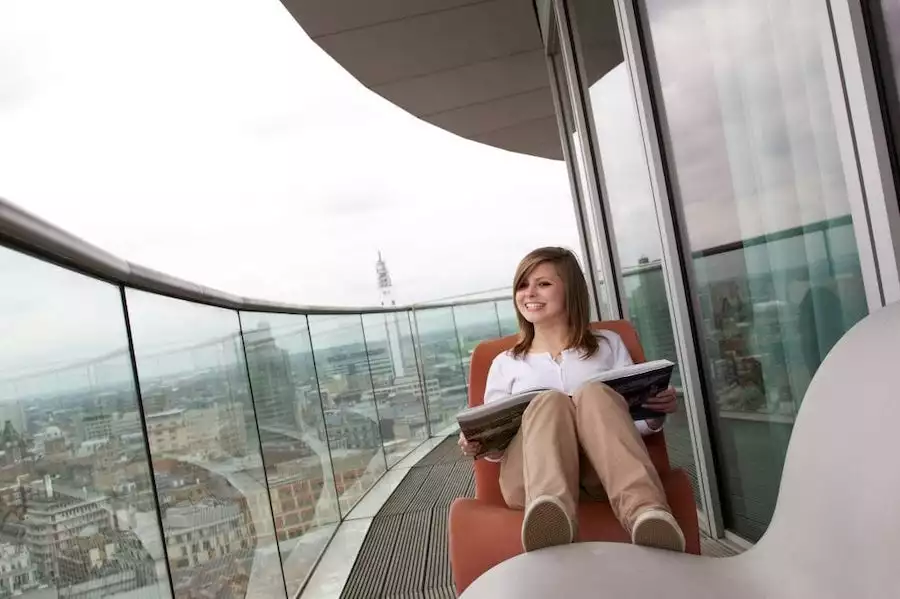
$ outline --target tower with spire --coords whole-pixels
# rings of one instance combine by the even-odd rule
[[[396,306],[395,301],[392,296],[392,287],[391,278],[385,262],[383,259],[381,251],[379,250],[376,265],[377,281],[381,296],[381,306]]]
[[[399,323],[397,313],[384,313],[385,330],[395,377],[399,378],[404,376],[403,357],[401,352]],[[393,299],[391,276],[379,249],[376,265],[377,282],[380,294],[382,307],[395,307],[397,302]]]

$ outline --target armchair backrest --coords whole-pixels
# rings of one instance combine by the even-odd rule
[[[470,408],[483,404],[487,376],[491,363],[497,355],[512,348],[517,340],[517,336],[513,335],[482,342],[475,349],[471,357],[470,368],[468,404]],[[504,504],[499,485],[499,465],[485,460],[475,460],[476,497],[482,500],[500,504]],[[635,363],[647,361],[635,328],[626,320],[592,322],[590,327],[595,330],[608,330],[617,333],[622,339]],[[644,438],[645,443],[658,470],[665,471],[670,467],[663,433],[659,433]]]

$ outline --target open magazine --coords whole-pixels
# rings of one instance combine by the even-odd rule
[[[464,410],[456,416],[460,429],[468,441],[478,441],[481,445],[481,450],[476,458],[488,453],[505,449],[519,429],[523,413],[532,399],[548,389],[531,389],[482,405]],[[600,373],[587,382],[603,382],[623,396],[628,403],[631,416],[635,421],[660,417],[661,413],[642,407],[645,402],[668,387],[675,364],[668,360],[657,360]]]

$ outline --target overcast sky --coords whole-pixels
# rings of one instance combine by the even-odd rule
[[[119,256],[195,282],[244,295],[303,304],[370,305],[379,302],[374,265],[380,249],[388,263],[399,304],[508,287],[516,263],[530,248],[550,244],[578,247],[567,175],[562,163],[507,152],[465,140],[420,121],[364,88],[311,41],[277,0],[159,0],[150,4],[113,0],[1,0],[0,5],[0,195]],[[749,0],[723,11],[700,2],[674,10],[664,0],[652,0],[650,39],[658,65],[669,151],[692,249],[703,249],[848,214],[849,204],[843,173],[855,163],[842,161],[835,125],[847,116],[829,100],[839,96],[828,34],[806,20],[775,29]],[[17,293],[0,293],[0,336],[11,351],[0,353],[0,373],[114,352],[124,344],[122,322],[109,319],[119,303],[115,289],[72,278],[47,265],[0,250],[0,282]],[[660,258],[655,213],[627,74],[621,65],[592,85],[590,92],[621,265],[632,266],[642,257]],[[207,329],[187,308],[177,320],[160,307],[142,328],[144,344],[156,347],[174,342],[186,321],[192,338]],[[812,246],[804,252],[776,251],[778,265],[813,263],[821,258]],[[735,268],[703,264],[704,277],[735,277]],[[840,247],[848,260],[855,259],[855,243],[848,230]],[[768,253],[745,269],[771,269]],[[212,318],[210,334],[222,327]]]
[[[378,303],[374,264],[380,248],[391,270],[398,302],[420,301],[508,285],[517,260],[531,248],[545,244],[578,245],[569,190],[563,163],[510,153],[464,140],[416,119],[363,87],[309,39],[277,0],[161,0],[150,4],[112,0],[3,0],[0,13],[0,195],[119,256],[197,282],[241,294],[300,303],[357,305]]]

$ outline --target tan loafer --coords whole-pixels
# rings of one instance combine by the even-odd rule
[[[562,503],[558,498],[551,496],[539,496],[527,507],[522,527],[522,546],[526,552],[557,545],[572,543],[575,536],[575,524],[565,510]]]
[[[643,512],[638,516],[632,529],[632,544],[680,552],[684,552],[686,543],[682,530],[671,513],[661,509],[650,509]]]

